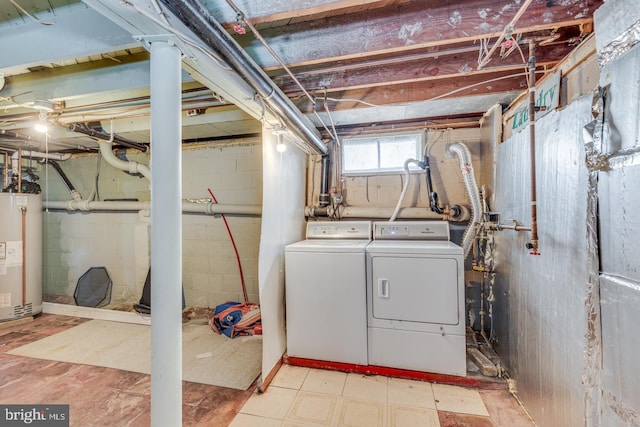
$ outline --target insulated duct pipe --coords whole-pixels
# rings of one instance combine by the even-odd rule
[[[151,173],[149,167],[132,161],[124,161],[116,157],[112,150],[112,146],[110,142],[103,141],[99,143],[101,154],[107,163],[116,168],[131,173],[141,173],[146,179],[151,180]]]
[[[80,133],[98,139],[102,140],[116,143],[125,147],[135,149],[144,152],[148,152],[148,146],[143,144],[138,143],[115,135],[111,135],[104,132],[100,132],[82,125],[76,124],[70,124],[67,129],[70,131]]]
[[[471,204],[471,217],[463,235],[462,243],[465,259],[468,254],[472,246],[474,238],[474,233],[475,225],[481,217],[483,213],[479,191],[475,178],[471,154],[467,146],[460,142],[452,143],[448,148],[448,152],[453,153],[458,157],[461,171],[463,176],[463,180],[466,192]]]
[[[245,52],[233,39],[221,25],[212,17],[204,6],[197,0],[158,0],[171,11],[203,42],[210,48],[221,55],[236,72],[251,86],[270,108],[276,112],[290,130],[300,138],[308,143],[309,148],[315,153],[324,155],[328,153],[328,149],[323,143],[318,132],[293,104],[290,100],[272,81],[266,74]]]

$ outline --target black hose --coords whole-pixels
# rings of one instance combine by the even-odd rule
[[[429,157],[425,155],[423,161],[421,165],[425,171],[425,175],[428,192],[429,196],[430,204],[430,209],[434,212],[440,214],[444,214],[444,209],[439,206],[438,194],[434,191],[431,178],[431,172],[429,162]]]
[[[76,192],[75,188],[71,182],[68,177],[57,162],[53,160],[49,159],[44,159],[43,162],[45,164],[49,164],[56,170],[70,193]]]
[[[68,130],[74,132],[81,133],[94,138],[108,141],[111,140],[111,135],[105,132],[102,132],[97,130],[91,129],[83,125],[76,124],[72,124],[68,126]],[[116,135],[113,135],[113,142],[125,147],[135,149],[143,152],[147,152],[149,148],[148,145],[138,143]]]
[[[320,207],[325,207],[330,204],[329,187],[329,178],[330,160],[328,155],[323,155],[321,165],[321,183],[319,199],[319,203]]]

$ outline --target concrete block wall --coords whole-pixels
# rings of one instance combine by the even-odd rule
[[[43,279],[44,294],[48,296],[72,296],[79,276],[91,266],[106,266],[113,282],[112,303],[134,303],[139,301],[149,265],[149,213],[81,212],[50,211],[44,213],[44,236]],[[240,301],[242,297],[239,272],[234,252],[221,217],[185,213],[183,217],[183,284],[187,306],[211,307],[228,300]],[[212,190],[219,203],[260,205],[262,197],[262,153],[259,141],[249,141],[243,143],[186,147],[182,154],[183,199],[209,199],[208,187]],[[249,298],[258,303],[257,274],[258,252],[261,220],[257,217],[226,216],[240,255]],[[99,169],[99,200],[133,198],[143,201],[149,201],[149,185],[147,181],[115,169],[102,160]],[[96,175],[98,156],[93,154],[76,157],[59,163],[83,197],[87,197],[91,191]],[[54,170],[40,171],[44,197],[50,200],[68,200],[69,194]],[[129,159],[149,164],[149,155],[139,154],[126,154]]]

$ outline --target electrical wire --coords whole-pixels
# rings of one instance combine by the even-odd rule
[[[221,214],[224,223],[232,244],[235,254],[237,261],[240,277],[243,295],[244,302],[246,305],[249,301],[244,278],[243,271],[239,254],[236,244],[228,223],[225,215]],[[209,187],[207,189],[213,200],[217,204],[219,203]]]
[[[16,8],[27,16],[31,18],[35,21],[43,25],[51,26],[52,25],[56,25],[56,22],[44,21],[32,15],[28,12],[22,7],[14,0],[9,0]]]

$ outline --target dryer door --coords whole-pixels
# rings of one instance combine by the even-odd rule
[[[372,265],[372,277],[370,282],[372,298],[372,314],[374,319],[389,320],[395,320],[446,325],[456,325],[460,322],[458,286],[458,261],[453,258],[422,257],[382,255],[373,255],[371,259]]]

